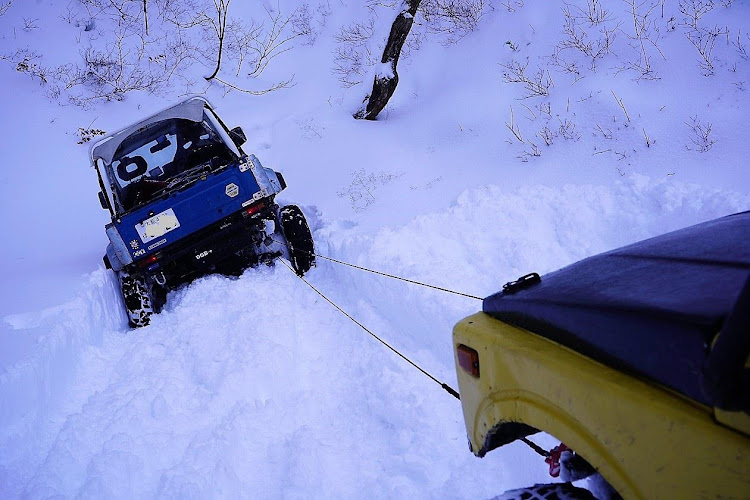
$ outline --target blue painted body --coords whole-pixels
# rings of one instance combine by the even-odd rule
[[[106,227],[111,230],[112,225],[119,233],[133,260],[139,260],[165,248],[171,244],[240,210],[252,200],[254,195],[261,190],[251,169],[240,171],[239,164],[235,164],[222,171],[207,175],[206,180],[200,180],[183,190],[169,194],[166,198],[161,198],[121,217]],[[144,243],[138,233],[135,226],[148,218],[172,208],[179,223],[178,227],[151,241]],[[238,194],[234,196],[227,195],[227,187],[232,184],[238,186]]]

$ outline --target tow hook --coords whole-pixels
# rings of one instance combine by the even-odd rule
[[[166,278],[164,275],[163,271],[160,272],[154,275],[154,279],[159,286],[164,286],[166,283]]]

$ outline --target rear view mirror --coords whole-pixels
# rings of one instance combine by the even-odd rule
[[[235,145],[239,147],[247,141],[246,136],[242,128],[238,126],[232,129],[229,134]]]
[[[98,195],[101,207],[104,209],[108,209],[108,202],[103,192],[99,190]]]

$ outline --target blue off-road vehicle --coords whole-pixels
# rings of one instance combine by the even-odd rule
[[[312,235],[302,211],[294,204],[279,208],[274,197],[287,186],[281,174],[263,166],[255,156],[246,154],[241,147],[247,140],[241,128],[228,129],[205,98],[195,96],[190,98],[96,142],[91,149],[91,160],[97,172],[100,186],[99,199],[103,208],[109,210],[112,221],[105,226],[109,241],[104,258],[105,265],[117,274],[131,327],[148,325],[151,313],[158,313],[164,305],[169,290],[203,275],[216,272],[229,275],[238,275],[249,266],[271,262],[279,256],[288,259],[300,276],[315,264]]]

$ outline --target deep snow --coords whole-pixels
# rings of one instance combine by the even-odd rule
[[[0,173],[0,216],[7,236],[0,248],[2,287],[0,338],[0,497],[68,497],[489,497],[508,489],[549,480],[543,460],[517,442],[478,460],[468,451],[459,403],[339,314],[283,266],[253,268],[237,279],[209,276],[171,294],[166,310],[144,329],[128,331],[113,276],[101,267],[106,216],[96,202],[97,181],[74,131],[89,124],[111,131],[175,100],[175,96],[136,95],[87,110],[47,102],[39,86],[7,64],[0,69],[4,110],[0,138],[5,163]],[[560,5],[528,3],[511,13],[497,1],[475,32],[445,48],[434,36],[400,62],[401,84],[379,122],[355,122],[349,115],[368,88],[341,89],[330,71],[335,32],[368,12],[357,3],[331,2],[331,11],[313,46],[300,44],[275,62],[279,74],[294,72],[297,86],[260,97],[211,90],[210,96],[229,126],[242,125],[250,141],[245,149],[284,173],[289,185],[281,201],[303,205],[321,254],[482,297],[526,272],[547,272],[600,251],[747,208],[750,204],[746,119],[748,64],[730,44],[719,43],[716,75],[705,77],[697,66],[695,50],[678,30],[661,32],[664,60],[656,58],[661,80],[636,80],[611,69],[630,57],[623,46],[576,82],[549,66],[556,83],[547,98],[524,99],[520,86],[503,82],[503,66],[514,58],[544,65],[563,33]],[[456,386],[449,330],[456,321],[480,308],[478,302],[374,276],[321,260],[307,278],[357,319],[443,381]],[[50,58],[76,52],[77,43],[54,1],[16,2],[0,20],[3,50],[22,45],[49,47]],[[546,125],[574,122],[579,139],[558,137],[536,157],[507,130],[511,106],[522,135],[529,141]],[[710,21],[746,31],[750,4],[737,0],[729,10],[717,5]],[[706,154],[690,149],[692,130],[684,123],[694,116],[713,124],[714,146]],[[623,100],[631,119],[628,125],[611,92]],[[32,15],[40,28],[28,31],[20,29]],[[620,2],[604,2],[625,19]],[[544,447],[558,444],[551,436],[539,436]],[[549,120],[535,107],[549,102]],[[679,14],[673,2],[664,18]]]

